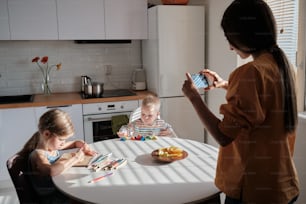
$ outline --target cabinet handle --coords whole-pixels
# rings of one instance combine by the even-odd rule
[[[91,122],[94,121],[103,121],[112,120],[109,118],[104,118],[102,117],[98,118],[94,118],[90,117],[86,119]]]
[[[61,105],[59,106],[48,106],[45,108],[50,109],[59,108],[72,107],[72,105]]]

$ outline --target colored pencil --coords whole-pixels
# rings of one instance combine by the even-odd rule
[[[99,181],[109,176],[113,175],[113,172],[111,172],[109,173],[104,175],[93,179],[88,182],[89,183],[94,183]]]

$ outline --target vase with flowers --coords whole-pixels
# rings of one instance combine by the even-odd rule
[[[53,67],[56,67],[56,70],[60,70],[61,68],[61,63],[49,65],[48,58],[48,56],[45,56],[41,58],[40,57],[36,57],[32,59],[32,63],[36,63],[41,72],[43,78],[42,89],[44,94],[47,95],[51,94],[51,91],[49,83],[50,79],[50,73]]]

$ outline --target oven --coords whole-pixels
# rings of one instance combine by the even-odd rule
[[[117,135],[112,133],[112,117],[118,115],[126,115],[129,117],[130,113],[138,107],[140,106],[138,100],[132,100],[130,101],[121,101],[111,102],[95,103],[83,104],[83,112],[84,134],[85,140],[87,143],[91,143],[102,140],[117,138]]]

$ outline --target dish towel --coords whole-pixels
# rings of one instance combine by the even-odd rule
[[[127,125],[129,121],[129,119],[127,115],[119,115],[115,116],[112,116],[111,122],[112,124],[112,130],[114,135],[116,135],[119,130],[120,129],[122,125]]]

